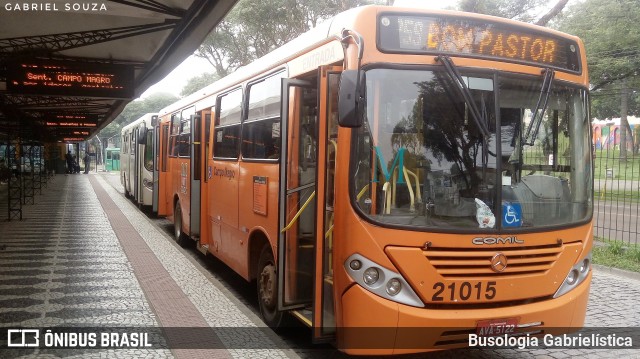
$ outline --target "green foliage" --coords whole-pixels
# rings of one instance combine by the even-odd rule
[[[616,241],[612,241],[604,245],[593,247],[592,254],[593,263],[600,265],[622,269],[631,271],[640,272],[640,248],[636,246],[625,250],[622,242]]]
[[[567,17],[559,25],[560,30],[571,33],[582,38],[585,43],[592,84],[596,86],[602,83],[616,79],[637,69],[640,64],[638,57],[638,44],[640,40],[640,17],[639,4],[637,0],[589,0],[570,6]]]
[[[139,118],[144,114],[156,112],[170,104],[175,103],[178,99],[175,95],[166,93],[155,93],[146,98],[137,100],[130,102],[118,116],[110,124],[100,131],[99,137],[104,138],[109,138],[113,136],[118,135],[123,127]]]
[[[183,88],[180,93],[181,96],[187,96],[211,84],[217,80],[219,76],[213,73],[203,73],[203,74],[190,78],[187,83]]]
[[[638,263],[640,263],[640,248],[636,247],[628,251],[628,256],[634,261]]]
[[[613,241],[608,243],[608,251],[612,254],[616,256],[621,256],[624,252],[624,246],[622,242],[618,241]]]
[[[539,14],[540,7],[549,3],[549,0],[460,0],[458,3],[458,9],[462,11],[472,12],[512,19],[527,22],[533,22]]]
[[[614,118],[620,117],[620,99],[621,91],[619,83],[613,83],[591,93],[592,112],[591,112],[592,116],[599,119]],[[628,115],[636,116],[640,116],[640,90],[632,93],[629,97],[628,110]],[[629,78],[629,87],[632,89],[640,89],[640,77],[634,77]],[[635,126],[636,130],[639,126]]]
[[[593,89],[592,96],[592,114],[599,118],[620,117],[621,111],[620,99],[622,79],[627,79],[626,85],[632,90],[629,100],[628,114],[640,114],[640,100],[637,93],[632,91],[640,88],[640,80],[638,76],[638,70],[640,66],[640,49],[638,45],[640,41],[640,3],[636,0],[584,0],[569,7],[567,14],[558,25],[559,30],[581,37],[585,44],[591,84]]]
[[[286,0],[241,0],[226,17],[205,40],[196,52],[196,56],[207,59],[213,66],[217,75],[223,77],[232,72],[239,67],[245,65],[293,39],[299,35],[316,26],[319,22],[347,9],[366,4],[388,2],[379,0],[306,0],[302,1]]]
[[[628,180],[640,180],[640,155],[631,155],[627,157],[627,161],[620,161],[621,154],[619,149],[596,149],[594,153],[595,154],[594,169],[594,179],[606,179],[606,169],[613,169],[613,174],[615,179]]]

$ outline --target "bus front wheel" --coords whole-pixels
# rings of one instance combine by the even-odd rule
[[[182,229],[182,216],[180,203],[176,202],[174,213],[174,239],[179,246],[184,247],[188,244],[187,243],[188,238],[184,233]]]
[[[266,244],[261,252],[260,258],[258,264],[257,289],[260,312],[266,324],[272,328],[277,328],[281,326],[283,316],[283,312],[278,311],[277,306],[277,278],[276,265],[269,244]]]

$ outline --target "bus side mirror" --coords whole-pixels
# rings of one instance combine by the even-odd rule
[[[151,127],[155,128],[158,124],[158,117],[157,115],[153,115],[151,118]]]
[[[344,70],[341,76],[338,97],[338,122],[341,127],[356,128],[362,126],[363,119],[364,97],[364,72],[360,72],[360,76],[358,80],[358,70]]]
[[[144,124],[143,125],[139,127],[138,131],[137,144],[146,144],[147,136],[147,132],[148,130]]]

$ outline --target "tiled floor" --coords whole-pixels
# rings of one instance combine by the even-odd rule
[[[157,358],[172,357],[295,358],[299,356],[307,358],[346,357],[334,350],[323,351],[292,349],[270,330],[219,282],[196,265],[168,236],[117,191],[117,180],[104,175],[59,175],[49,182],[46,190],[34,198],[36,204],[24,206],[24,221],[0,221],[0,358],[28,357],[51,358]],[[81,326],[93,328],[127,327],[133,330],[145,330],[152,334],[152,348],[116,349],[4,349],[3,336],[7,328],[39,328],[56,327],[77,328]],[[640,281],[637,274],[630,278],[602,268],[595,268],[585,326],[638,329],[640,310],[637,304],[640,296]],[[639,358],[638,349],[513,349],[475,348],[427,354],[429,358],[577,358],[588,357]],[[0,186],[0,209],[6,209],[6,189]],[[414,355],[406,358],[422,358],[426,355]],[[205,330],[184,329],[196,326]]]
[[[228,298],[184,257],[164,234],[159,231],[129,202],[121,196],[98,175],[56,175],[42,195],[36,196],[34,205],[24,206],[23,221],[0,221],[0,328],[93,327],[127,327],[158,332],[160,327],[164,336],[154,336],[152,348],[107,350],[89,349],[19,349],[3,350],[0,357],[34,356],[45,357],[216,357],[296,357],[293,352],[277,349],[243,349],[248,348],[283,348],[276,338],[263,330],[251,330],[252,338],[228,337],[230,331],[217,328],[237,327],[246,328],[256,327],[256,320],[245,315],[250,311],[238,307],[238,303]],[[182,328],[215,326],[216,328],[202,332],[178,330]],[[238,341],[257,341],[257,346],[242,346]],[[208,343],[203,349],[192,349],[202,342]]]

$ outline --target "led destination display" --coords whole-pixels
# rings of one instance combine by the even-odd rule
[[[41,62],[16,63],[10,65],[7,78],[7,88],[10,92],[22,94],[37,94],[63,96],[94,97],[120,99],[132,99],[134,90],[133,71],[132,66],[54,61]]]
[[[505,61],[539,65],[572,72],[581,72],[577,43],[569,39],[528,29],[524,27],[520,28],[498,23],[479,23],[468,20],[449,17],[436,18],[434,17],[383,15],[379,18],[378,46],[381,51],[388,52],[443,54],[474,57],[491,58]]]

